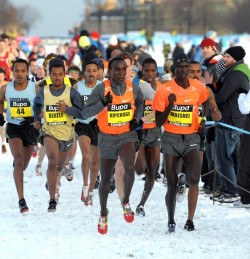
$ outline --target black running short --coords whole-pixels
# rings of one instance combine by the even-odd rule
[[[77,137],[79,137],[83,135],[89,137],[91,141],[91,145],[96,146],[98,146],[98,139],[99,129],[97,125],[98,124],[93,125],[90,123],[91,124],[80,123],[82,122],[77,122],[75,125],[75,132]]]
[[[27,147],[30,145],[35,145],[37,142],[37,138],[39,135],[39,131],[36,129],[35,129],[33,125],[29,125],[23,124],[25,125],[20,125],[9,123],[7,123],[6,128],[6,135],[7,143],[9,139],[18,138],[22,139],[23,143],[24,146]]]

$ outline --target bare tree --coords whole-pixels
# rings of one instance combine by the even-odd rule
[[[30,30],[36,23],[40,18],[41,20],[41,15],[37,9],[33,7],[28,4],[25,4],[19,7],[18,8],[18,18],[17,16],[18,22],[27,32],[27,34]]]

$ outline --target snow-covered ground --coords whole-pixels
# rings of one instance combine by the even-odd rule
[[[225,205],[213,204],[208,197],[200,194],[194,222],[196,230],[188,233],[183,227],[187,218],[187,198],[176,207],[176,222],[177,226],[175,234],[166,234],[167,226],[167,214],[164,200],[166,188],[162,183],[156,182],[153,190],[145,207],[146,217],[135,217],[134,222],[130,224],[125,222],[119,200],[116,192],[110,194],[108,202],[109,214],[109,230],[107,235],[100,235],[97,231],[97,226],[100,208],[98,194],[95,189],[94,207],[85,207],[80,200],[82,181],[80,166],[80,154],[78,149],[75,161],[74,179],[69,183],[64,177],[62,181],[60,202],[55,213],[47,213],[49,196],[44,186],[46,180],[45,173],[47,162],[46,158],[42,167],[43,171],[43,177],[36,176],[34,170],[37,159],[32,158],[24,177],[25,187],[25,197],[31,212],[26,216],[19,215],[18,200],[12,175],[12,157],[9,153],[0,156],[0,258],[10,259],[23,258],[61,258],[150,258],[177,258],[194,259],[217,258],[234,259],[238,258],[245,259],[250,259],[250,209],[236,209],[231,205]],[[131,197],[131,204],[134,209],[138,203],[141,195],[144,182],[136,177]]]

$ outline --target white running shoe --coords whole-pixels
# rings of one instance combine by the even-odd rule
[[[241,200],[240,199],[238,200],[233,202],[234,209],[235,208],[246,208],[250,209],[250,203],[246,204],[243,204]]]
[[[65,164],[64,167],[63,174],[66,178],[68,181],[72,181],[73,179],[73,172],[70,162],[69,164]]]
[[[186,186],[186,175],[184,173],[180,173],[178,174],[177,189],[176,198],[177,202],[181,203],[184,199],[185,198]]]

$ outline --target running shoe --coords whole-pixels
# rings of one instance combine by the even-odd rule
[[[144,206],[140,205],[141,206],[138,205],[136,209],[136,215],[138,216],[145,217],[145,213]]]
[[[174,223],[170,223],[169,222],[168,227],[167,233],[174,233],[175,231],[176,224]]]
[[[108,211],[107,209],[107,214],[106,216],[102,216],[100,215],[98,223],[98,232],[101,234],[106,234],[108,230]]]
[[[132,223],[134,220],[134,212],[133,212],[129,203],[124,203],[126,204],[122,204],[124,216],[125,221],[129,223]]]
[[[2,144],[2,154],[6,153],[7,151],[6,145],[4,144]]]
[[[186,184],[186,175],[183,173],[179,173],[178,176],[177,189],[176,198],[177,202],[181,203],[184,199],[185,198]]]
[[[93,206],[93,195],[94,197],[93,192],[91,195],[90,192],[88,197],[89,197],[87,204],[85,205],[87,206]]]
[[[38,176],[42,176],[41,165],[39,164],[37,164],[36,167],[35,171],[36,169],[36,175]]]
[[[233,195],[224,193],[221,193],[219,196],[215,196],[214,199],[214,201],[217,201],[221,203],[232,203],[238,200],[240,199],[238,198],[240,198],[238,194]],[[211,195],[210,199],[213,200],[213,198]]]
[[[239,200],[233,202],[234,209],[235,208],[250,208],[250,203],[242,203],[242,202],[239,198]]]
[[[48,212],[55,212],[56,211],[57,201],[54,199],[50,199],[49,203]]]
[[[38,145],[34,145],[32,155],[33,158],[36,158],[37,157],[37,153],[39,149]]]
[[[184,224],[184,229],[186,229],[188,231],[194,231],[195,229],[194,225],[192,220],[187,220],[185,226]]]
[[[25,199],[21,199],[21,201],[20,199],[18,203],[19,205],[19,209],[21,214],[23,215],[27,215],[29,213],[29,209],[26,203]]]
[[[69,164],[65,164],[64,167],[63,174],[66,178],[68,181],[72,181],[73,179],[73,171],[71,167],[71,166],[70,162]]]
[[[86,207],[89,199],[89,197],[88,186],[83,186],[81,196],[81,201],[85,203]]]

